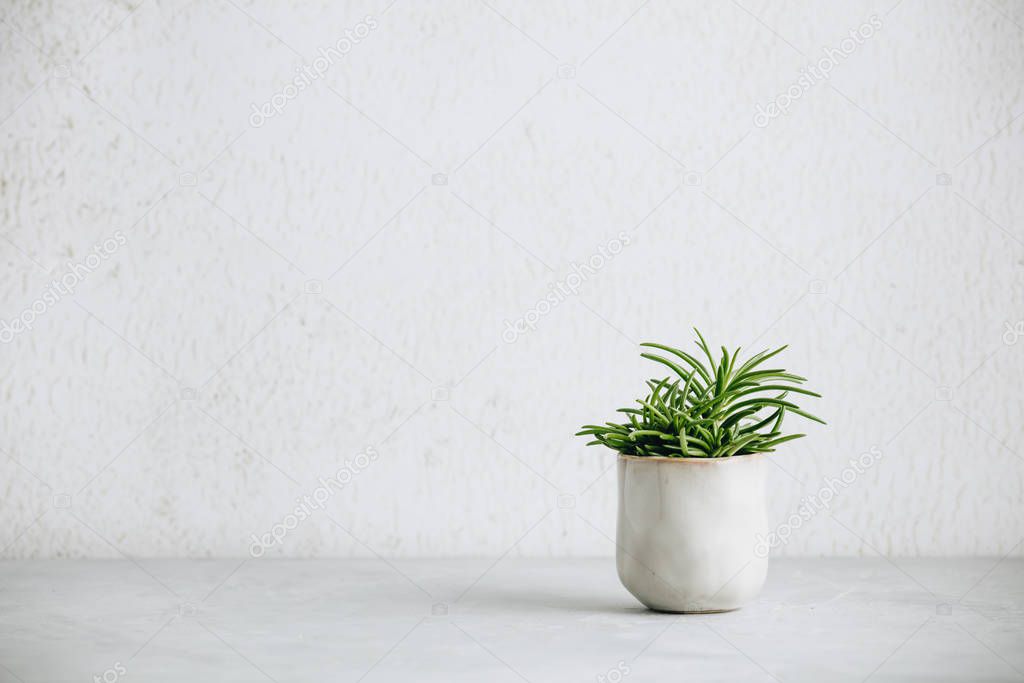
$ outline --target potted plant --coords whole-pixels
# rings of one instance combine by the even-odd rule
[[[763,455],[805,434],[783,434],[782,425],[787,413],[825,424],[793,403],[789,395],[821,396],[801,387],[805,378],[765,364],[785,349],[765,350],[740,363],[740,348],[731,353],[723,346],[717,359],[699,331],[695,329],[699,351],[697,355],[656,343],[640,345],[655,350],[640,355],[671,370],[672,376],[647,381],[648,392],[635,406],[619,409],[626,421],[584,426],[576,435],[593,437],[588,445],[603,445],[618,452],[617,570],[622,583],[638,600],[651,609],[670,612],[715,612],[736,609],[759,594],[767,572],[767,553],[755,553],[755,545],[769,533],[764,486],[766,460]]]

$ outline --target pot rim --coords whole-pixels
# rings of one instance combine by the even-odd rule
[[[724,461],[737,460],[753,457],[760,457],[765,455],[765,453],[750,453],[738,455],[719,457],[678,457],[656,456],[641,456],[618,453],[618,459],[627,460],[646,461],[669,462],[692,463],[711,463],[718,464]]]

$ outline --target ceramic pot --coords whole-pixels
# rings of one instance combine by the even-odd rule
[[[639,601],[651,609],[668,612],[716,612],[736,609],[758,596],[766,576],[768,559],[763,540],[769,535],[765,491],[765,455],[755,454],[720,458],[681,458],[618,456],[617,570],[622,583]]]

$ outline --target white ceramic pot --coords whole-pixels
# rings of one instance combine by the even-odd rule
[[[671,612],[716,612],[736,609],[759,595],[767,573],[767,553],[757,551],[757,544],[769,535],[765,491],[765,456],[757,454],[710,459],[618,456],[619,502],[617,532],[617,569],[622,584],[642,603],[653,610]]]

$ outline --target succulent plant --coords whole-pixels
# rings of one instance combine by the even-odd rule
[[[764,368],[764,364],[784,350],[786,346],[761,352],[740,363],[740,348],[731,353],[723,345],[720,358],[715,358],[701,333],[695,329],[698,347],[708,363],[682,350],[657,343],[644,343],[640,345],[662,353],[644,352],[641,356],[668,368],[673,374],[664,378],[647,380],[648,394],[637,402],[637,407],[622,408],[616,411],[625,415],[625,423],[607,422],[603,425],[586,425],[575,435],[594,437],[587,445],[603,445],[625,455],[712,458],[771,452],[780,444],[805,436],[801,434],[785,434],[781,431],[784,417],[789,413],[824,424],[823,420],[803,410],[787,397],[794,394],[816,397],[820,395],[801,386],[807,379],[778,368]]]

